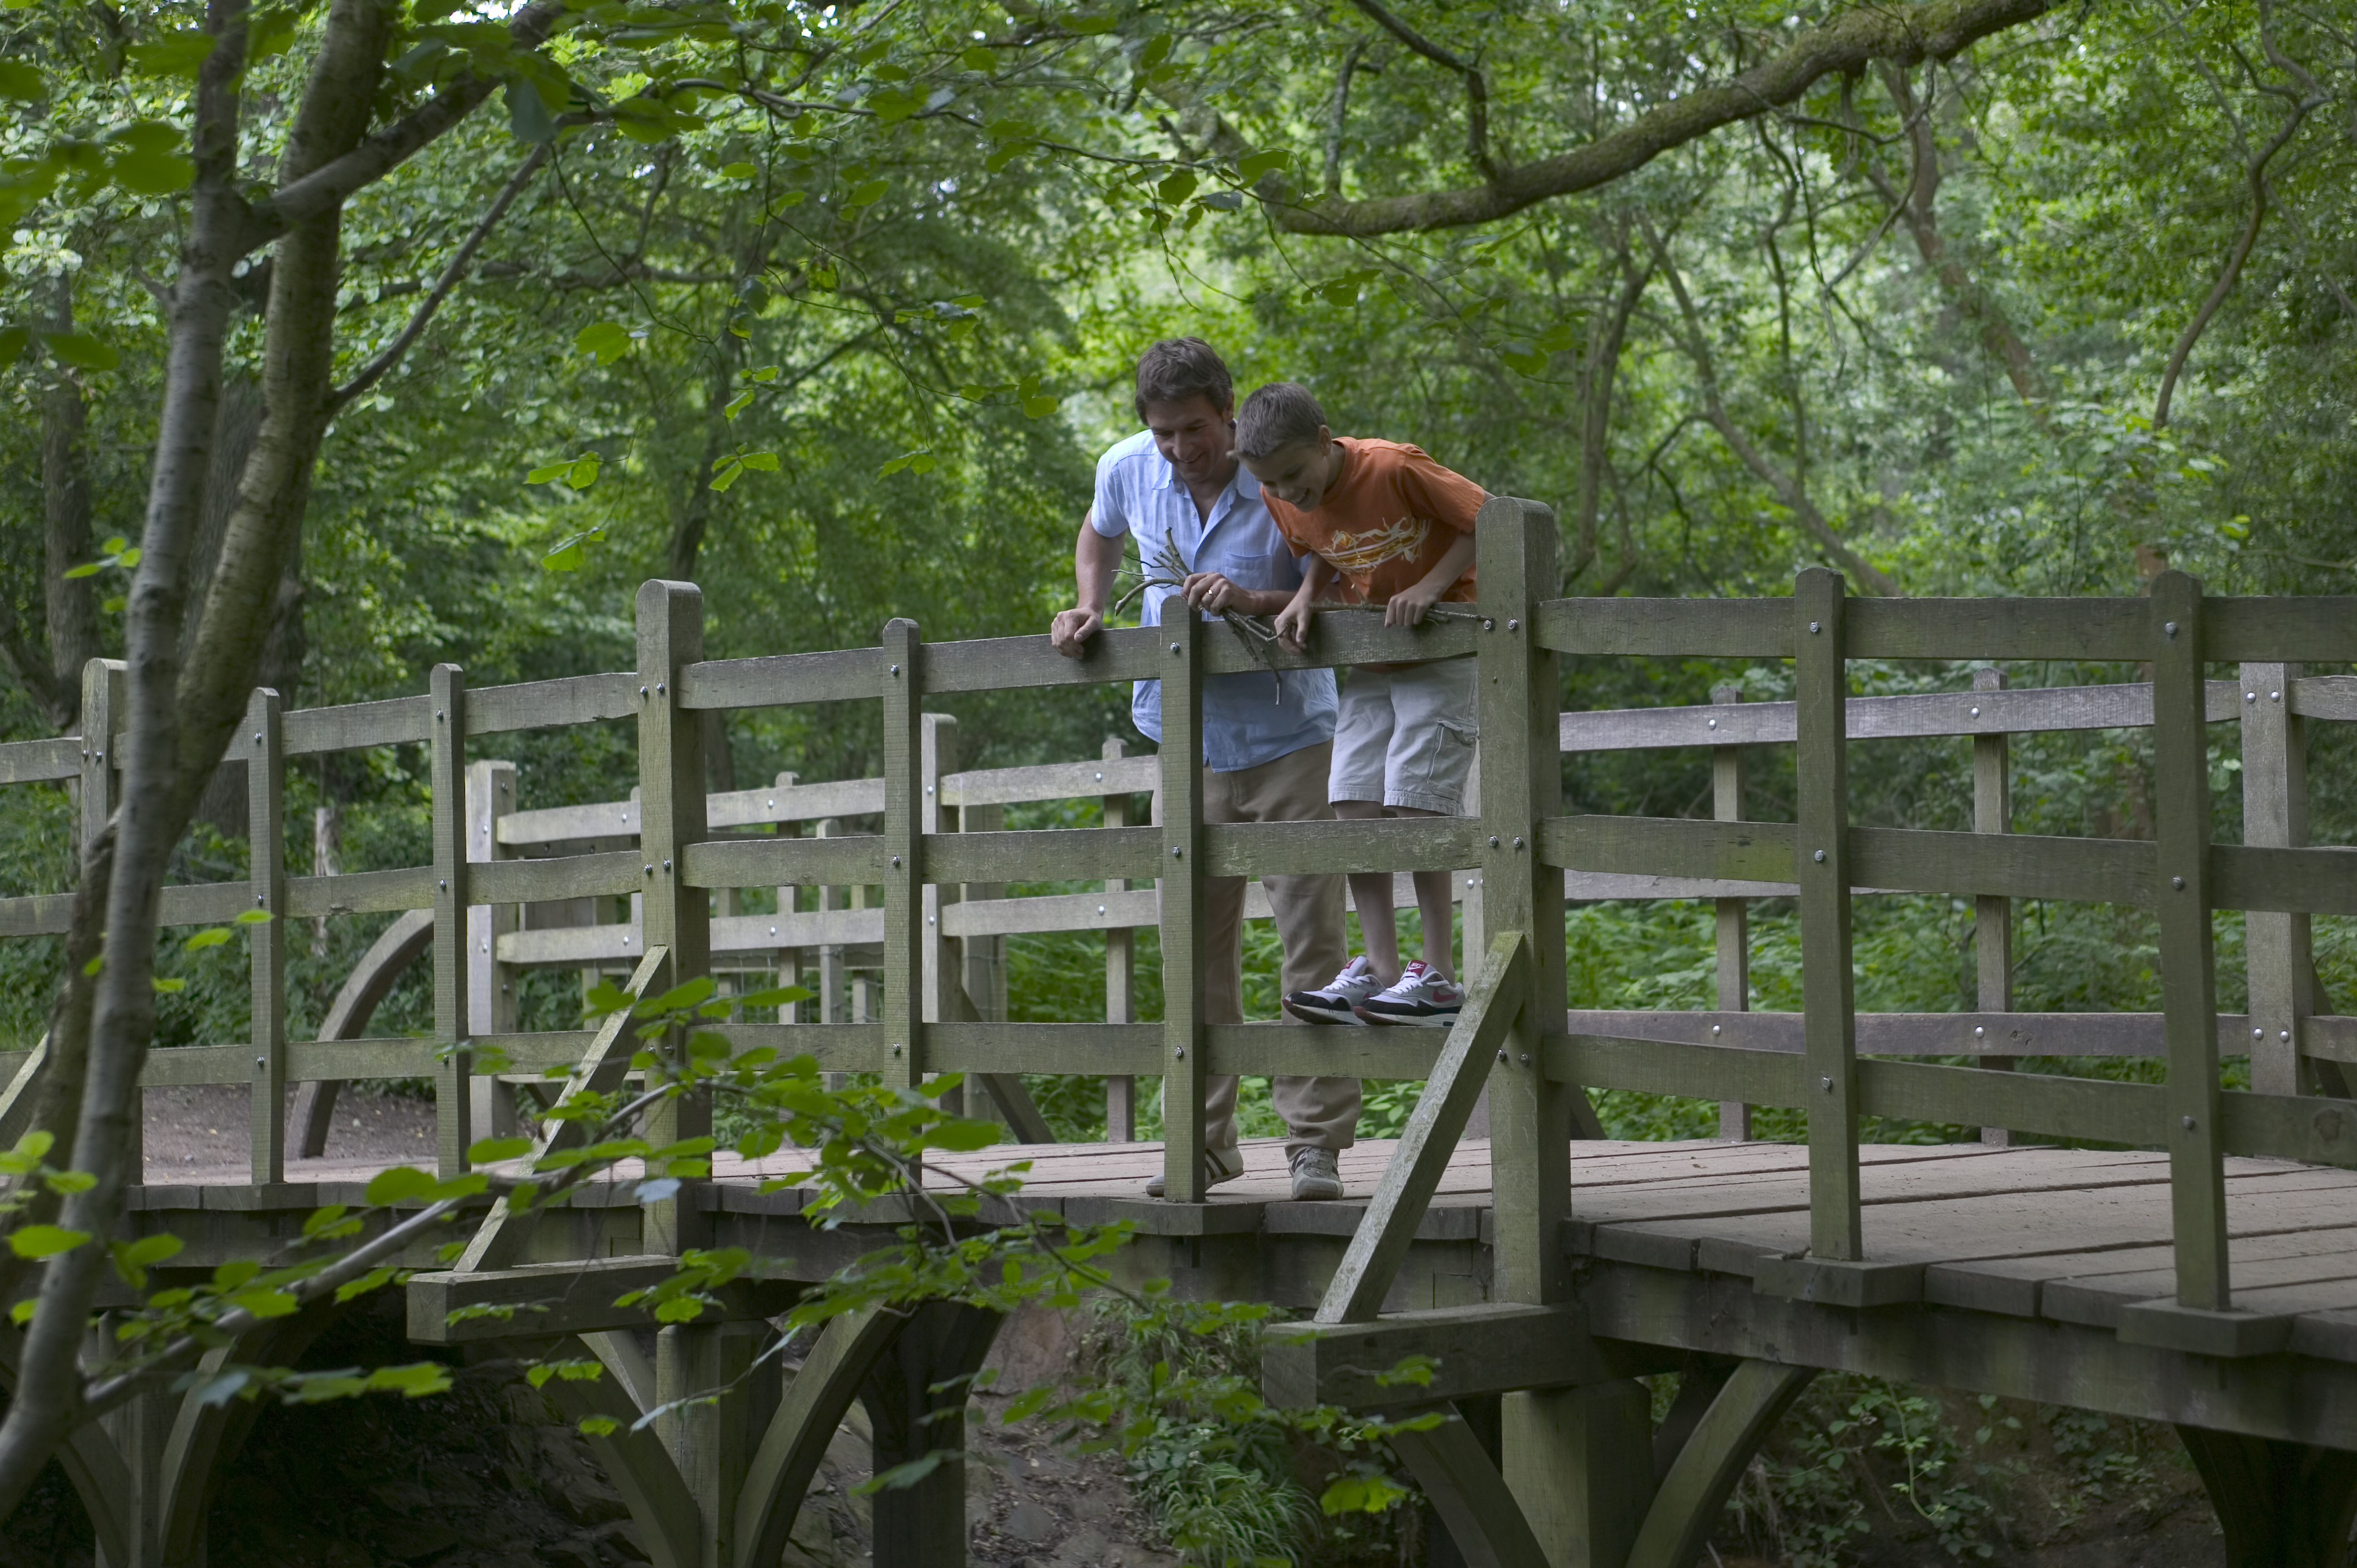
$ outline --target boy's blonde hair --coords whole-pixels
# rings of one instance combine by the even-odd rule
[[[1237,455],[1247,461],[1260,461],[1289,446],[1317,443],[1328,423],[1315,396],[1300,383],[1283,381],[1263,385],[1248,395],[1237,414],[1235,434]]]

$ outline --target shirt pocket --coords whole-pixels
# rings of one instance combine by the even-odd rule
[[[1267,554],[1229,557],[1212,568],[1242,586],[1262,590],[1291,590],[1298,585],[1301,575],[1299,564],[1288,550]]]

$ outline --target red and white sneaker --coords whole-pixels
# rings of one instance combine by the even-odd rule
[[[1464,998],[1463,989],[1420,961],[1410,961],[1398,983],[1357,1004],[1356,1015],[1370,1024],[1451,1027],[1461,1013]]]

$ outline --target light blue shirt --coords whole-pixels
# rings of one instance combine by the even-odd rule
[[[1217,572],[1243,588],[1292,592],[1301,582],[1301,568],[1263,502],[1259,482],[1242,466],[1205,518],[1148,432],[1141,432],[1109,449],[1098,462],[1092,526],[1103,538],[1135,533],[1144,562],[1174,554],[1183,571]],[[1206,676],[1203,682],[1204,764],[1220,772],[1249,768],[1333,738],[1337,703],[1332,671],[1287,670],[1280,681],[1268,671]],[[1142,681],[1134,687],[1133,721],[1142,732],[1158,743],[1162,737],[1159,681]],[[1164,606],[1178,590],[1155,586],[1143,595],[1141,624],[1160,625]]]

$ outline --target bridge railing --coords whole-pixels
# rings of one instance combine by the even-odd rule
[[[503,1108],[473,1059],[495,1048],[513,1073],[575,1063],[587,1031],[520,1032],[499,963],[595,963],[661,950],[664,979],[709,972],[718,952],[874,944],[882,981],[871,1016],[735,1022],[731,1038],[909,1083],[932,1071],[1162,1076],[1171,1194],[1199,1197],[1202,1077],[1226,1071],[1425,1078],[1442,1047],[1436,1034],[1207,1025],[1201,1010],[1201,901],[1206,876],[1468,868],[1468,969],[1489,932],[1531,935],[1533,1001],[1490,1074],[1502,1291],[1544,1300],[1561,1288],[1555,1226],[1569,1199],[1561,1144],[1581,1120],[1586,1087],[1715,1098],[1736,1133],[1749,1104],[1808,1112],[1814,1261],[1860,1262],[1857,1120],[1868,1113],[2164,1147],[2172,1156],[2184,1300],[2214,1308],[2228,1301],[2219,1159],[2230,1152],[2357,1165],[2357,1103],[2317,1096],[2319,1065],[2357,1057],[2350,1020],[2317,1017],[2302,921],[2357,912],[2357,855],[2301,846],[2298,724],[2357,715],[2357,679],[2300,676],[2298,663],[2357,661],[2357,602],[2204,599],[2190,578],[2166,577],[2150,600],[1847,601],[1832,574],[1805,573],[1792,599],[1735,601],[1555,600],[1552,518],[1530,502],[1493,501],[1480,526],[1481,617],[1387,630],[1367,617],[1321,616],[1308,655],[1270,655],[1208,622],[1106,632],[1076,661],[1034,637],[931,645],[897,620],[876,649],[707,661],[694,588],[651,582],[640,593],[638,670],[470,692],[456,666],[436,666],[423,696],[289,714],[258,693],[246,728],[254,857],[245,879],[168,890],[167,925],[215,924],[258,907],[282,918],[253,929],[253,1037],[153,1053],[148,1083],[250,1082],[254,1183],[284,1179],[287,1084],[429,1073],[437,1079],[438,1154],[448,1169]],[[1484,744],[1477,818],[1207,825],[1199,794],[1202,678],[1451,655],[1480,660]],[[1133,929],[1148,906],[1113,899],[1149,886],[1164,964],[1163,1021],[1025,1025],[981,1019],[951,943],[995,923],[979,907],[956,912],[957,891],[1072,879],[1106,882],[1104,926],[1074,912],[1006,913],[1000,929]],[[1720,901],[1720,1007],[1707,1014],[1566,1014],[1561,912],[1566,897],[1702,897]],[[2011,1013],[2001,954],[2007,900],[2021,897],[2142,905],[2159,915],[2165,1011],[2146,1019]],[[418,745],[428,754],[433,853],[429,865],[333,876],[286,875],[282,818],[286,762],[322,751]],[[401,910],[434,959],[432,1039],[288,1041],[284,974],[291,920]],[[1159,757],[958,773],[929,697],[1160,678],[1167,738]],[[2160,786],[2150,843],[2007,833],[2002,737],[2029,730],[2153,726]],[[1935,892],[1975,898],[1984,947],[1979,1013],[1860,1017],[1850,985],[1850,899],[1863,890]],[[700,714],[839,701],[875,702],[885,718],[881,779],[707,793]],[[1557,656],[1792,660],[1795,701],[1606,714],[1560,712]],[[1975,736],[1980,832],[1852,828],[1845,764],[1853,739]],[[494,764],[466,761],[468,737],[620,719],[638,726],[639,791],[634,801],[522,812]],[[1695,745],[1714,748],[1717,821],[1564,815],[1560,752]],[[2149,662],[2149,684],[1853,700],[1846,666],[1857,658]],[[120,670],[91,666],[83,738],[0,746],[0,782],[79,780],[85,823],[110,807]],[[1789,1016],[1746,1011],[1741,900],[1793,897],[1803,938],[1804,1011]],[[1877,1058],[1905,1056],[2105,1055],[2158,1049],[2169,1080],[2140,1085]],[[1007,832],[986,812],[1021,800],[1126,797],[1159,791],[1161,823]],[[2205,725],[2233,714],[2244,729],[2248,843],[2211,845]],[[1740,747],[1795,746],[1797,822],[1741,821]],[[627,898],[638,911],[610,955],[566,931],[512,929],[515,908]],[[2251,910],[2252,1013],[2216,1013],[2211,911]],[[0,900],[0,936],[62,930],[63,895]],[[878,908],[791,910],[791,890],[881,887]],[[2223,1092],[2218,1058],[2230,1047],[2254,1056],[2255,1091]],[[881,831],[804,838],[779,827],[866,817]],[[728,913],[740,889],[783,889],[777,917]],[[27,1101],[27,1058],[0,1101],[0,1132]],[[2242,682],[2205,682],[2207,664],[2240,664]]]

